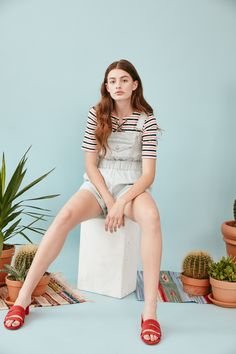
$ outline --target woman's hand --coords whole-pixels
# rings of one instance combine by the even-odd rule
[[[118,199],[115,202],[114,198],[112,202],[111,200],[107,205],[108,210],[108,214],[105,220],[105,229],[107,232],[109,228],[110,232],[116,231],[117,231],[117,227],[119,228],[123,225],[124,227],[124,211],[125,203],[122,201]]]

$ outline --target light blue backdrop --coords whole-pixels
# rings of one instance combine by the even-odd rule
[[[123,58],[130,60],[136,67],[143,81],[145,99],[151,104],[164,132],[159,138],[157,169],[154,194],[161,216],[163,239],[162,269],[180,270],[181,261],[186,252],[193,249],[207,249],[216,259],[226,252],[221,236],[220,225],[224,220],[233,219],[232,206],[236,193],[236,169],[235,163],[236,141],[236,81],[235,67],[236,59],[236,1],[150,1],[85,1],[66,0],[35,1],[1,0],[0,5],[0,115],[1,125],[0,152],[5,151],[8,167],[8,175],[28,147],[32,144],[27,163],[28,168],[26,182],[35,178],[54,167],[55,171],[28,196],[55,193],[61,193],[59,198],[40,204],[52,209],[54,215],[80,186],[84,169],[84,155],[80,149],[86,122],[88,109],[99,100],[101,84],[105,70],[111,62]],[[70,279],[75,280],[78,262],[79,225],[69,235],[62,251],[50,269],[63,271]],[[41,238],[33,235],[32,240],[37,243]],[[25,240],[15,237],[14,242]]]

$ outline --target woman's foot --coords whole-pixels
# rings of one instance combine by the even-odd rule
[[[142,313],[143,322],[144,321],[148,319],[152,319],[157,320],[156,309],[156,304],[154,305],[146,305],[145,303],[144,309]],[[156,341],[158,337],[155,335],[149,334],[151,335],[144,335],[144,338],[147,340]]]
[[[14,306],[18,305],[23,307],[25,310],[27,306],[31,304],[32,301],[31,298],[25,298],[21,300],[22,299],[17,298],[17,299],[14,304]],[[19,325],[20,323],[20,321],[14,320],[7,320],[6,322],[6,326],[8,327],[13,326],[15,327]],[[17,318],[17,315],[16,316]]]

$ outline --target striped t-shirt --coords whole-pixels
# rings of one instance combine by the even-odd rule
[[[157,136],[157,124],[156,119],[153,115],[149,114],[146,118],[142,130],[142,158],[157,158],[157,143],[158,145]],[[98,150],[95,136],[96,122],[96,112],[93,106],[89,111],[88,115],[86,128],[83,139],[81,149],[87,151],[94,152],[98,152]],[[140,114],[139,112],[134,112],[128,117],[126,117],[126,120],[122,123],[121,128],[122,131],[134,131],[138,121]],[[119,125],[119,118],[111,115],[112,123],[112,131],[116,131],[116,130]],[[119,132],[116,133],[119,134]]]

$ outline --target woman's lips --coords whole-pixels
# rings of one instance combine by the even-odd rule
[[[116,92],[117,95],[123,94],[125,92]]]

